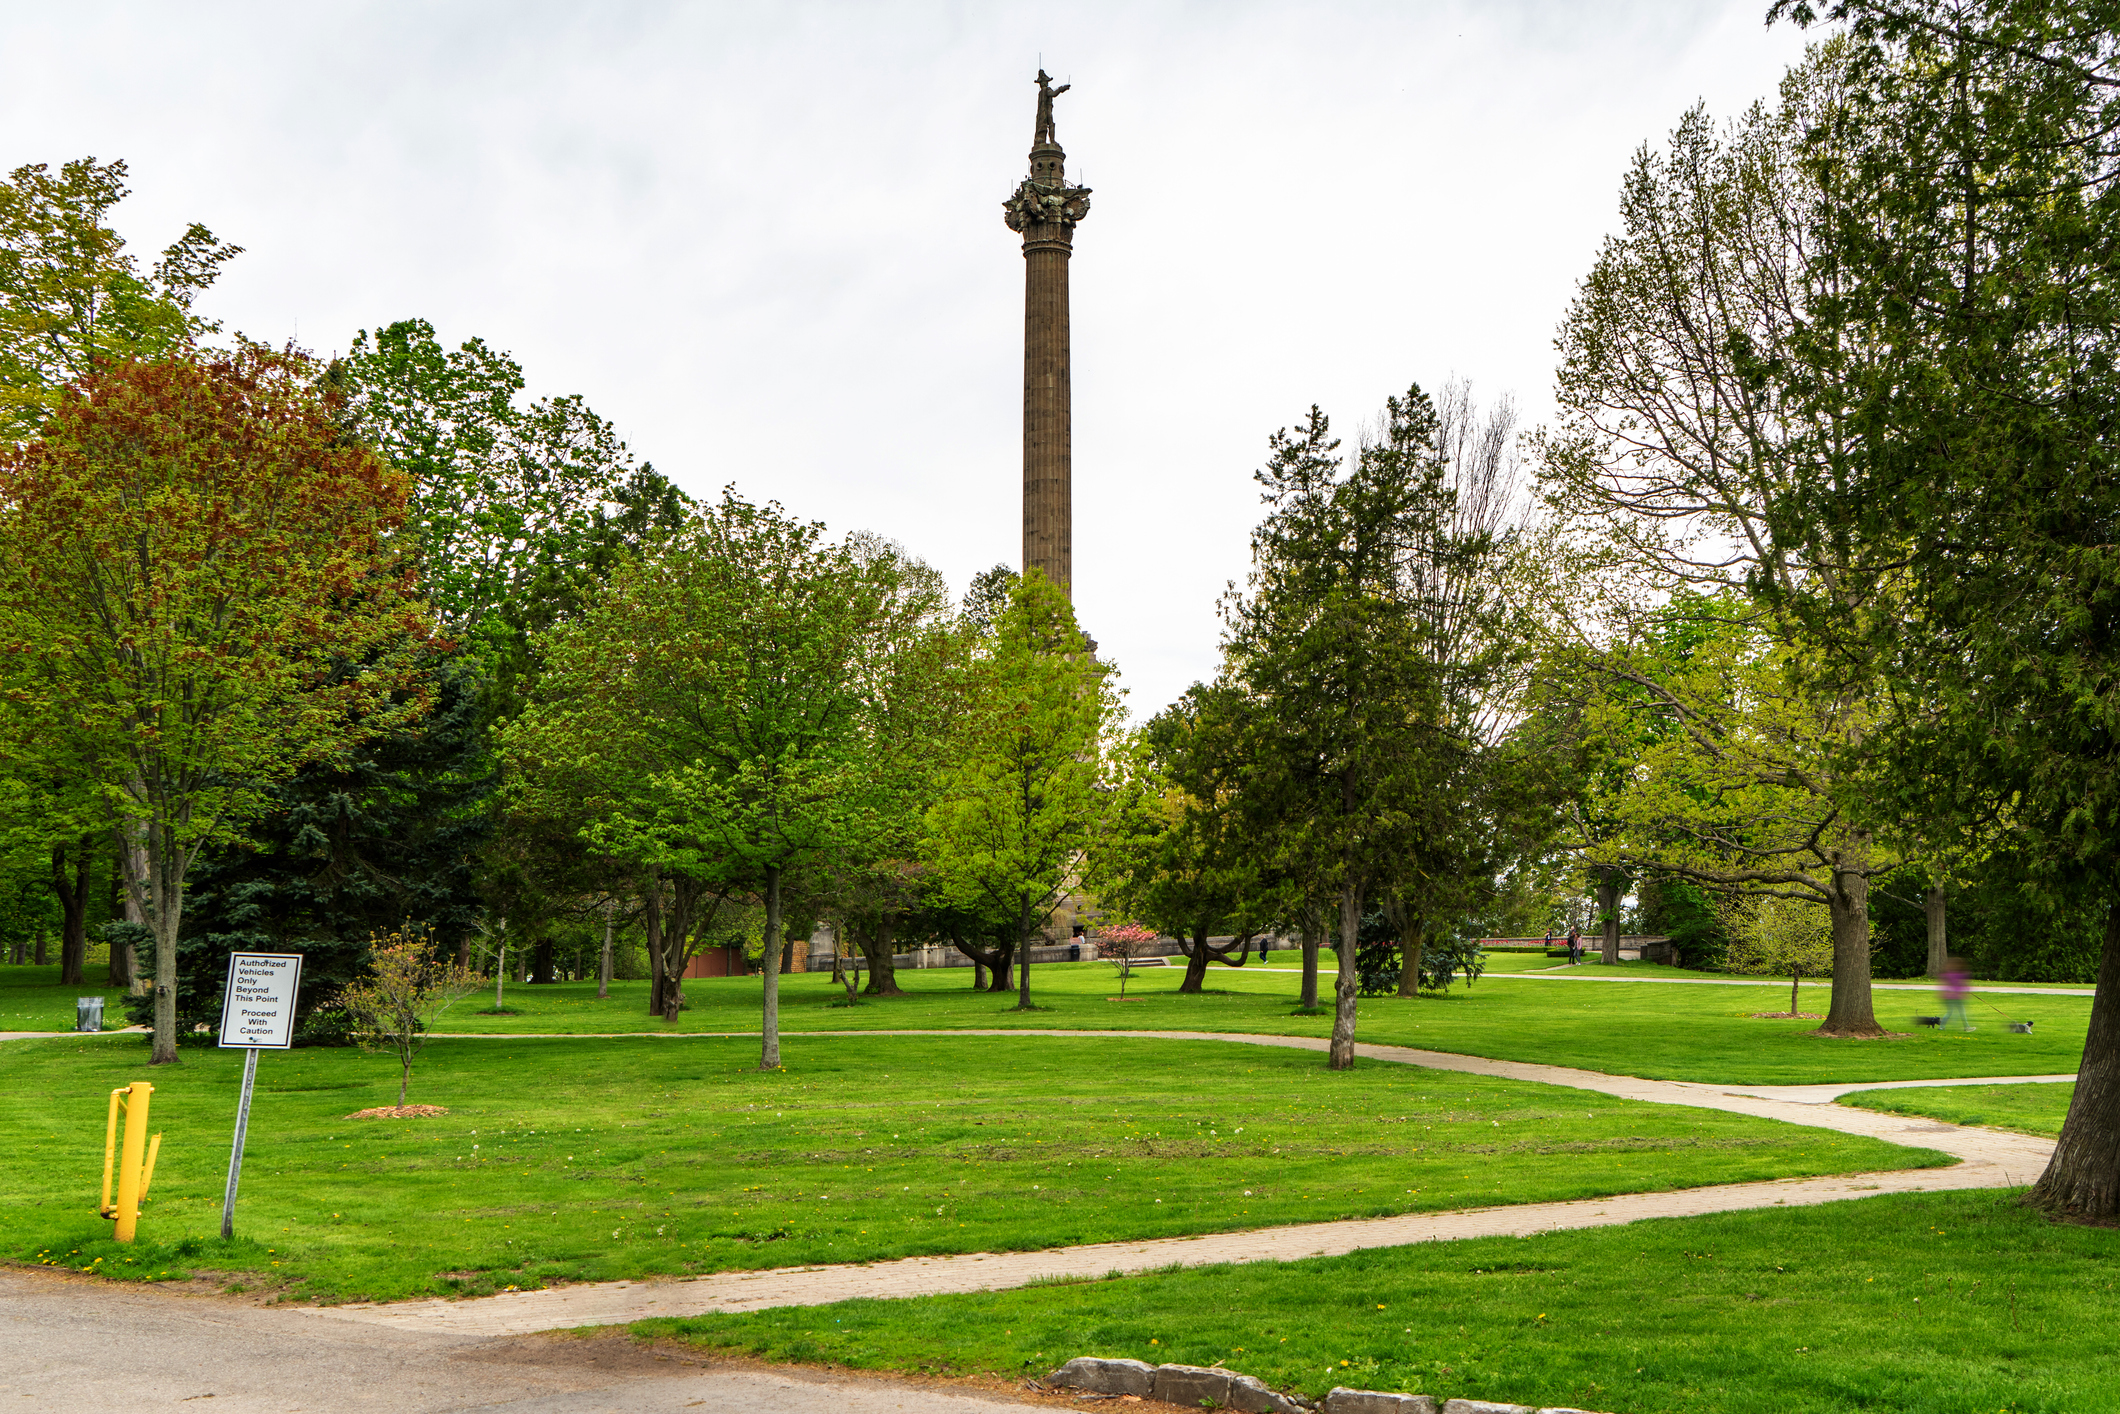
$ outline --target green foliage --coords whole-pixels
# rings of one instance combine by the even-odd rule
[[[1948,893],[1947,929],[1950,952],[1968,959],[1976,976],[2002,981],[2090,983],[2096,980],[2106,905],[2102,890],[2060,890],[2039,860],[2020,849],[1994,850],[1968,867],[1962,882]],[[1918,978],[1926,974],[1928,950],[1926,918],[1920,903],[1926,875],[1909,868],[1883,877],[1873,895],[1878,971],[1883,976]]]
[[[179,941],[175,1016],[181,1037],[199,1024],[218,1034],[229,952],[298,952],[305,955],[295,1019],[301,1029],[366,967],[370,936],[417,924],[452,952],[474,932],[480,903],[473,872],[474,857],[491,836],[494,780],[477,717],[478,695],[468,662],[451,656],[425,666],[422,688],[434,705],[416,728],[369,740],[328,760],[312,763],[266,793],[266,805],[245,839],[211,846],[201,855],[189,883]],[[135,1023],[151,1024],[153,997],[131,998],[127,1011]],[[138,938],[143,958],[152,957],[152,934]]]
[[[106,219],[111,209],[126,196],[127,164],[85,158],[64,164],[56,175],[43,163],[16,168],[0,186],[0,442],[28,440],[57,406],[62,386],[91,372],[99,361],[167,358],[220,327],[192,313],[192,304],[241,248],[220,242],[203,226],[192,223],[149,272],[142,272]]]
[[[1650,877],[1637,885],[1642,933],[1670,937],[1687,967],[1707,971],[1720,971],[1726,964],[1729,941],[1723,918],[1712,896],[1694,884],[1676,878]],[[1887,972],[1886,976],[1919,975],[1919,967],[1914,974]]]
[[[1081,874],[1088,851],[1106,827],[1113,803],[1106,787],[1106,760],[1119,719],[1118,697],[1107,668],[1092,657],[1064,594],[1034,569],[1015,584],[992,637],[970,667],[965,709],[937,774],[934,803],[928,807],[922,853],[932,895],[940,905],[1011,919],[1017,948],[1026,948]],[[1028,969],[1019,971],[1021,1005],[1029,1006]]]
[[[350,1020],[352,1033],[362,1048],[389,1053],[401,1063],[397,1107],[405,1107],[413,1063],[430,1039],[433,1027],[447,1009],[479,985],[482,978],[438,952],[431,934],[418,930],[372,936],[363,975],[339,990],[336,1007]]]
[[[1246,957],[1245,941],[1267,930],[1282,900],[1245,820],[1246,707],[1240,692],[1225,684],[1197,684],[1112,752],[1114,796],[1107,826],[1092,839],[1084,878],[1105,910],[1145,921],[1191,946],[1186,986],[1196,989],[1209,960],[1231,963],[1230,950]],[[1218,950],[1205,941],[1217,935],[1239,940]]]
[[[1819,904],[1770,895],[1732,900],[1725,909],[1725,922],[1731,941],[1727,957],[1732,971],[1756,974],[1817,976],[1830,972],[1833,956],[1831,922]]]
[[[1298,913],[1336,898],[1341,954],[1333,1066],[1351,1063],[1360,902],[1371,893],[1392,899],[1416,937],[1447,932],[1444,920],[1492,889],[1511,819],[1501,806],[1494,737],[1517,636],[1506,631],[1499,571],[1507,498],[1499,462],[1461,457],[1447,417],[1416,387],[1388,401],[1379,433],[1344,458],[1323,414],[1314,407],[1304,427],[1274,434],[1270,464],[1258,474],[1271,512],[1254,533],[1250,592],[1227,601],[1226,671],[1243,707],[1242,825],[1283,885],[1285,911]],[[1469,417],[1469,405],[1453,401],[1454,416]]]
[[[732,489],[646,557],[620,566],[605,595],[550,636],[549,667],[534,700],[503,736],[523,810],[644,876],[650,951],[661,950],[663,975],[678,977],[695,923],[712,919],[711,901],[746,892],[763,903],[766,937],[781,933],[781,877],[800,864],[835,861],[892,832],[923,777],[943,704],[933,684],[950,659],[940,582],[895,547],[861,537],[830,544],[821,527],[742,500]],[[679,1004],[674,986],[657,1001],[673,1018]],[[662,879],[673,881],[669,918],[663,918]],[[768,991],[768,1054],[774,1042]]]
[[[966,620],[981,632],[992,632],[1000,618],[1005,613],[1020,580],[1018,573],[1005,564],[997,564],[973,576],[962,599],[961,610]]]
[[[524,373],[515,359],[475,338],[445,351],[429,322],[411,318],[356,335],[347,354],[330,369],[330,382],[345,393],[347,422],[385,461],[411,479],[407,527],[421,545],[423,586],[445,624],[462,631],[533,595],[547,579],[581,573],[578,554],[633,469],[630,455],[612,427],[576,397],[546,398],[521,406]]]
[[[0,454],[0,736],[34,772],[93,785],[127,843],[126,888],[158,935],[158,1060],[173,1059],[174,954],[186,877],[199,850],[233,836],[265,806],[265,791],[301,767],[417,717],[424,705],[412,676],[428,624],[390,538],[404,512],[404,481],[342,435],[331,398],[317,395],[304,357],[246,344],[232,354],[106,365],[63,392],[38,441]]]
[[[1399,994],[1404,962],[1398,930],[1380,911],[1364,914],[1357,953],[1359,994],[1368,997],[1385,997]],[[1463,974],[1468,986],[1485,971],[1485,956],[1477,940],[1469,937],[1453,937],[1427,941],[1420,953],[1418,990],[1431,993],[1446,992],[1456,976]]]

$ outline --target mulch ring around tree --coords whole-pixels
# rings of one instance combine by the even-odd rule
[[[1793,1019],[1824,1020],[1823,1016],[1819,1014],[1783,1011],[1748,1014],[1750,1019]]]
[[[407,1105],[399,1107],[380,1107],[365,1109],[343,1117],[349,1120],[372,1119],[396,1119],[438,1117],[450,1113],[446,1107],[426,1105]]]

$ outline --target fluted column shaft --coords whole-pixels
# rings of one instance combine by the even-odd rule
[[[1070,250],[1064,240],[1025,240],[1026,273],[1023,438],[1023,566],[1036,567],[1066,593],[1071,586],[1071,408],[1069,297],[1068,281]]]

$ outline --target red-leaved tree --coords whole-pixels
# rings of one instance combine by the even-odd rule
[[[237,833],[275,781],[370,734],[396,729],[422,709],[415,666],[429,634],[426,610],[392,540],[406,509],[407,481],[347,435],[309,357],[247,344],[234,351],[105,364],[63,391],[36,441],[0,447],[0,747],[63,777],[91,783],[123,844],[123,885],[155,942],[153,1064],[175,1061],[176,946],[188,870],[204,844]]]

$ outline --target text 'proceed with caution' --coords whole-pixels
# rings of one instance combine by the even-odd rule
[[[223,1047],[259,1049],[285,1049],[291,1046],[297,991],[302,959],[300,954],[237,953],[231,953],[219,1043]]]

